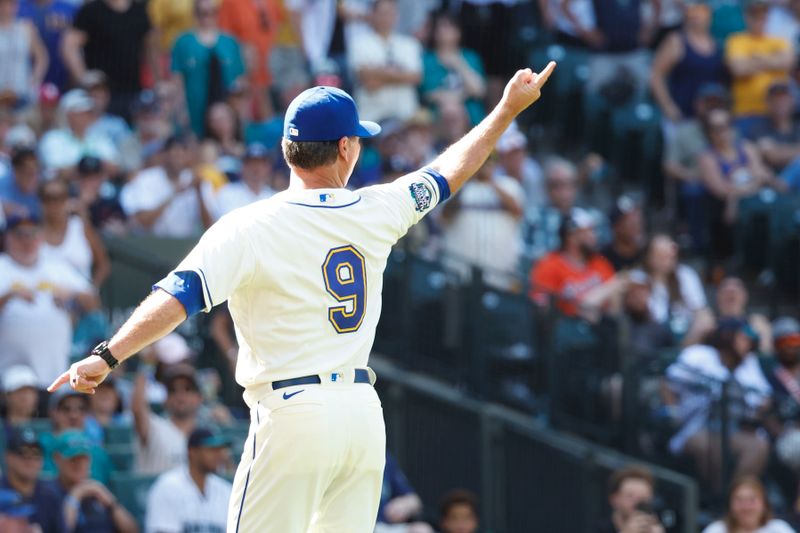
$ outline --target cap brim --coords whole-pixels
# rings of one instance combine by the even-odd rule
[[[381,126],[375,122],[367,121],[360,121],[359,126],[357,130],[357,136],[362,138],[369,137],[373,137],[377,135],[381,132]]]
[[[227,447],[231,445],[230,441],[226,438],[221,436],[214,436],[209,438],[208,438],[197,444],[197,447],[214,448],[218,448]]]
[[[59,452],[61,456],[67,459],[71,459],[80,456],[90,456],[92,451],[88,448],[80,447],[75,449],[64,450]]]

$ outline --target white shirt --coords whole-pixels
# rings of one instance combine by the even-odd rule
[[[170,197],[175,197],[151,227],[150,233],[160,237],[168,237],[181,238],[195,236],[203,230],[198,199],[194,188],[190,187],[179,193],[175,193],[180,186],[186,186],[192,182],[193,176],[191,170],[186,169],[180,173],[176,184],[171,181],[163,167],[151,167],[140,172],[128,183],[123,188],[120,195],[120,204],[127,215],[131,216],[139,212],[155,209]],[[201,191],[206,208],[213,213],[213,190],[209,182],[202,182]]]
[[[303,45],[302,49],[306,51],[306,56],[311,65],[317,65],[327,58],[335,24],[337,4],[337,0],[284,0],[287,9],[300,15],[300,22]]]
[[[225,215],[205,233],[198,244],[174,271],[195,271],[202,282],[205,312],[228,299],[239,345],[236,379],[245,389],[244,398],[250,406],[262,399],[271,381],[366,366],[380,315],[383,273],[392,245],[439,202],[440,191],[432,171],[418,171],[390,183],[351,191],[344,189],[288,190]]]
[[[584,30],[593,30],[596,26],[594,7],[591,0],[574,0],[569,3],[569,11],[579,23]],[[578,29],[564,13],[562,0],[550,0],[550,8],[553,12],[555,25],[558,30],[565,34],[578,37]]]
[[[365,31],[352,41],[352,45],[348,47],[348,61],[351,68],[356,73],[362,68],[395,66],[403,71],[421,73],[422,67],[422,50],[418,41],[411,37],[395,33],[384,39],[373,31]],[[356,87],[355,96],[360,117],[364,120],[380,121],[391,118],[406,120],[416,112],[419,106],[416,84],[396,84],[384,86],[371,92],[361,87]]]
[[[753,532],[756,533],[795,533],[795,530],[784,521],[777,519],[772,519],[765,525]],[[702,533],[729,533],[723,521],[716,521],[705,528]]]
[[[78,139],[69,128],[48,131],[42,138],[39,145],[39,153],[44,167],[48,170],[58,170],[75,166],[83,156],[90,155],[111,163],[116,163],[119,157],[118,151],[107,137],[95,133],[90,129],[83,139]]]
[[[783,38],[791,44],[792,48],[796,50],[799,44],[798,39],[800,39],[800,22],[786,6],[772,5],[769,10],[765,27],[765,33],[770,36]]]
[[[222,533],[226,532],[228,506],[231,493],[231,484],[215,474],[207,474],[203,493],[191,477],[187,466],[180,466],[161,475],[148,492],[145,528],[146,533],[180,533],[193,531],[207,533]]]
[[[696,312],[708,305],[702,283],[696,271],[687,265],[677,265],[676,274],[682,301],[670,303],[669,289],[666,284],[654,282],[651,286],[651,293],[649,301],[649,308],[652,318],[660,324],[666,324],[672,321],[672,325],[675,330],[686,332]]]
[[[159,474],[185,463],[187,454],[187,436],[167,418],[150,413],[149,418],[148,440],[145,446],[137,436],[135,447],[135,470],[144,474]]]
[[[512,276],[517,270],[521,247],[520,237],[521,229],[521,219],[515,217],[502,207],[500,198],[492,184],[473,180],[464,185],[457,199],[459,210],[445,230],[443,243],[450,267],[468,277],[470,265],[476,265],[484,269],[485,281],[494,286],[501,288],[507,287]],[[514,199],[519,206],[523,206],[525,202],[524,190],[515,179],[497,174],[493,179],[499,188]]]
[[[274,190],[268,186],[263,186],[257,194],[249,186],[242,182],[233,182],[225,185],[217,192],[216,201],[216,219],[238,208],[252,203],[259,200],[267,199],[275,194]]]
[[[59,288],[72,292],[90,292],[91,288],[88,281],[79,274],[68,264],[57,258],[46,258],[41,256],[35,265],[29,268],[16,263],[6,254],[0,254],[0,295],[7,294],[12,288],[19,287],[33,291],[35,296],[32,302],[13,297],[0,310],[0,370],[15,364],[24,364],[30,366],[38,377],[40,386],[47,387],[68,365],[73,330],[70,313],[58,304],[54,296],[55,291]]]
[[[52,257],[56,257],[68,263],[87,280],[91,280],[92,276],[92,267],[93,257],[90,245],[85,233],[83,219],[77,215],[73,215],[68,220],[65,234],[62,242],[57,245],[52,245],[46,242],[42,244],[41,251],[48,260]]]
[[[713,347],[705,345],[693,345],[684,349],[674,363],[668,367],[666,375],[673,389],[679,392],[678,412],[683,426],[669,442],[670,449],[674,454],[680,452],[688,439],[705,426],[709,418],[710,403],[721,397],[721,385],[731,378],[745,390],[743,398],[748,407],[755,409],[761,406],[772,393],[772,389],[755,355],[749,354],[734,370],[732,376],[730,371],[720,360],[718,351]]]

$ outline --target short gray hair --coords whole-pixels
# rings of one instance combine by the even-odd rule
[[[559,173],[569,175],[573,180],[577,180],[578,172],[576,165],[564,158],[559,156],[551,156],[545,161],[544,170],[545,181],[550,182],[554,174],[558,174]]]
[[[291,166],[307,170],[329,165],[337,161],[338,153],[338,141],[303,141],[301,142],[293,141],[283,138],[281,144],[284,157],[287,163]]]

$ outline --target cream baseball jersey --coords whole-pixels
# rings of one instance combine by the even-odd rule
[[[344,189],[292,189],[228,213],[210,228],[172,274],[156,285],[179,299],[190,314],[199,310],[206,311],[227,300],[240,346],[235,379],[245,388],[245,399],[250,406],[268,392],[270,382],[347,368],[366,366],[381,311],[382,276],[390,250],[400,237],[450,193],[447,181],[433,169],[427,167],[389,183],[352,191]]]

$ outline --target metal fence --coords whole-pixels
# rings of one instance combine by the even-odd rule
[[[449,489],[456,487],[468,488],[481,495],[483,524],[496,533],[547,532],[590,532],[602,517],[607,516],[606,497],[606,481],[611,471],[636,460],[585,440],[561,434],[509,408],[476,400],[440,381],[400,369],[382,358],[373,356],[371,364],[379,376],[377,386],[383,402],[388,434],[387,442],[425,503],[435,503]],[[692,478],[649,464],[656,477],[662,517],[669,532],[695,532],[698,492]]]

